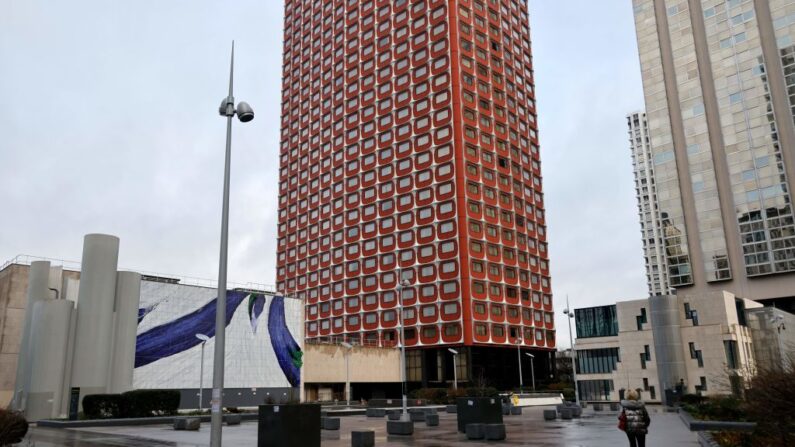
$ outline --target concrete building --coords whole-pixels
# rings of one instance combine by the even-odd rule
[[[277,288],[306,302],[306,339],[341,337],[356,344],[398,345],[400,321],[405,321],[409,379],[414,385],[443,386],[453,383],[453,361],[447,347],[459,347],[459,378],[462,382],[483,375],[500,387],[517,386],[515,346],[536,354],[536,377],[545,377],[550,370],[555,347],[553,312],[527,4],[524,0],[495,1],[340,1],[296,0],[285,3],[277,277]],[[525,365],[525,383],[530,382],[530,369]],[[397,297],[402,279],[409,283]],[[398,316],[401,299],[406,309]]]
[[[795,227],[791,196],[795,173],[795,127],[793,123],[795,75],[795,25],[791,0],[633,0],[650,142],[656,192],[669,284],[683,295],[697,295],[723,291],[793,311],[795,288]]]
[[[641,229],[648,289],[650,296],[663,294],[667,294],[670,290],[667,271],[662,220],[659,213],[657,192],[648,126],[646,114],[642,112],[636,112],[627,116],[628,131],[635,179],[635,185]]]
[[[785,347],[791,335],[780,328],[795,317],[782,311],[763,307],[760,303],[736,297],[728,292],[711,292],[703,295],[659,295],[646,299],[620,302],[614,305],[580,309],[575,310],[577,333],[575,349],[578,385],[581,399],[618,401],[628,389],[641,389],[643,398],[648,401],[671,401],[675,394],[698,393],[705,395],[733,393],[760,368],[768,368],[781,362],[781,356],[786,349],[771,349],[771,345]],[[774,327],[784,335],[778,336]],[[781,319],[771,317],[779,314]]]

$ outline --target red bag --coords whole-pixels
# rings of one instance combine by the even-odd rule
[[[622,431],[626,431],[627,422],[627,418],[626,414],[624,410],[622,410],[621,414],[620,414],[618,420],[619,418],[618,428]]]

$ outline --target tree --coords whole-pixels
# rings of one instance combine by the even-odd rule
[[[750,379],[748,389],[746,393],[746,410],[749,418],[757,423],[757,434],[767,433],[783,446],[795,445],[795,412],[792,407],[795,402],[795,369],[790,361],[789,366],[760,369],[755,376]]]

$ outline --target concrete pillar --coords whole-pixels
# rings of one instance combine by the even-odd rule
[[[133,386],[133,374],[135,359],[138,309],[140,300],[141,275],[134,272],[119,272],[117,276],[115,302],[115,326],[109,389],[110,393],[120,393],[131,390]]]
[[[84,239],[80,285],[78,295],[76,327],[72,363],[71,387],[80,387],[80,402],[85,395],[107,393],[109,384],[109,371],[113,338],[113,313],[115,301],[119,239],[114,236],[98,234],[88,234]]]
[[[35,348],[30,351],[30,388],[26,412],[27,419],[31,421],[58,417],[60,414],[62,397],[65,389],[63,373],[66,363],[70,328],[74,306],[73,302],[61,299],[57,300],[46,299],[36,303],[33,311],[31,345]]]
[[[26,304],[24,322],[22,329],[22,336],[18,355],[16,377],[12,407],[18,410],[26,409],[26,403],[30,381],[30,370],[29,359],[33,312],[35,303],[48,297],[50,266],[50,261],[33,261],[30,266],[28,276],[27,300]]]
[[[650,297],[650,312],[658,375],[660,383],[662,400],[664,404],[669,404],[665,391],[674,389],[681,379],[686,379],[687,375],[681,331],[681,327],[677,295],[659,295]]]

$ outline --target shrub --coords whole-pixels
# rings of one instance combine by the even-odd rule
[[[437,404],[443,404],[447,402],[448,398],[448,390],[444,388],[420,388],[410,392],[411,398],[416,399],[423,399],[428,401],[428,403]]]
[[[470,387],[465,390],[467,397],[496,397],[500,394],[497,389],[492,387]]]
[[[565,400],[569,401],[573,401],[576,400],[575,397],[575,390],[572,388],[564,388],[562,391]]]
[[[104,394],[88,395],[83,398],[83,411],[87,419],[126,418],[172,415],[176,414],[180,404],[180,392],[176,390],[134,390],[120,394]]]
[[[124,417],[143,417],[173,415],[177,413],[180,401],[180,392],[177,390],[134,390],[126,392],[121,395],[123,400],[123,412]]]
[[[680,399],[680,403],[688,405],[697,405],[702,403],[706,398],[703,396],[696,394],[684,394]]]
[[[447,392],[447,404],[455,404],[458,397],[467,397],[467,390],[463,388],[453,389],[455,388],[450,388]]]
[[[24,417],[18,413],[0,409],[0,445],[10,445],[20,443],[25,436],[28,430],[28,424]]]
[[[92,395],[86,395],[83,399],[83,412],[86,419],[95,419],[118,418],[123,417],[122,414],[124,406],[122,395],[118,394],[96,394]]]
[[[758,423],[756,435],[766,435],[770,436],[769,446],[790,446],[795,445],[795,414],[792,410],[792,404],[795,400],[795,368],[791,363],[788,367],[763,370],[751,379],[749,389],[746,393],[747,404],[746,409],[750,419]]]

